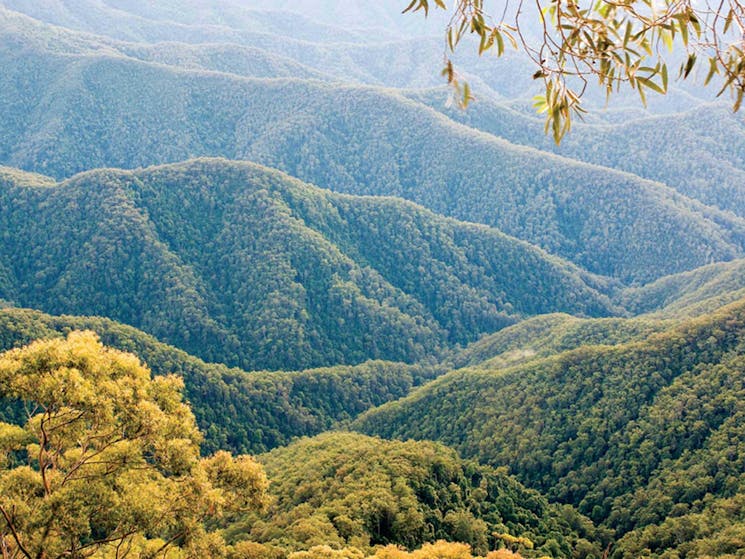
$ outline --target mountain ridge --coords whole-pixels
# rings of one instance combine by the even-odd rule
[[[179,160],[195,154],[254,160],[323,187],[359,194],[400,195],[446,215],[493,226],[567,258],[593,272],[637,283],[718,260],[728,260],[743,254],[745,222],[681,196],[658,184],[521,147],[457,124],[437,112],[389,90],[290,79],[260,80],[176,69],[116,58],[84,57],[72,60],[43,53],[20,55],[6,53],[5,112],[12,131],[0,149],[0,162],[60,177],[92,167],[136,167]],[[60,85],[46,87],[33,97],[17,95],[16,72],[47,72],[53,60],[59,65],[45,81]],[[656,242],[663,230],[687,248],[679,251]],[[615,230],[599,225],[595,214],[608,218]],[[617,250],[618,240],[637,250]],[[96,144],[96,151],[81,147]]]
[[[573,504],[600,525],[615,529],[619,540],[612,557],[637,557],[649,545],[650,553],[672,549],[697,553],[728,541],[730,530],[742,527],[738,508],[722,511],[741,498],[744,433],[742,429],[742,348],[745,343],[745,299],[707,315],[687,320],[660,332],[616,346],[590,345],[502,369],[462,369],[442,376],[404,398],[368,412],[352,425],[367,434],[398,438],[428,438],[451,445],[464,455],[487,463],[507,465],[522,483],[546,491],[552,500]],[[697,522],[689,531],[663,544],[654,537],[673,538],[672,532],[685,523]]]
[[[11,257],[14,296],[1,297],[54,313],[99,314],[137,326],[200,357],[246,368],[302,368],[379,358],[411,362],[436,354],[450,345],[470,341],[477,333],[502,328],[524,315],[553,310],[607,314],[618,311],[598,289],[608,289],[608,283],[530,245],[489,228],[440,217],[407,201],[336,194],[316,188],[261,165],[217,159],[204,159],[134,171],[104,170],[85,172],[54,187],[4,186],[0,191],[3,202],[0,220],[8,240],[0,257]]]
[[[738,148],[745,145],[745,125],[732,114],[730,109],[724,102],[702,103],[679,114],[653,115],[619,123],[577,123],[572,134],[566,137],[559,147],[541,133],[544,124],[537,118],[518,112],[503,104],[486,99],[476,100],[467,111],[444,110],[443,105],[444,94],[439,90],[407,93],[410,97],[442,111],[455,120],[520,144],[565,156],[575,160],[598,164],[664,183],[684,195],[741,216],[745,214],[745,190],[742,186],[745,175],[745,163]],[[719,142],[722,137],[728,138],[728,142]]]

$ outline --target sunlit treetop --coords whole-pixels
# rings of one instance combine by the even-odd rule
[[[206,522],[263,506],[267,480],[260,465],[247,456],[233,457],[223,450],[208,458],[199,458],[200,435],[189,407],[181,399],[182,380],[174,376],[153,377],[136,356],[104,347],[92,332],[72,332],[66,339],[40,340],[26,347],[0,354],[0,398],[21,408],[23,419],[17,424],[0,422],[0,552],[5,559],[165,557],[184,559],[219,556],[224,544],[219,534],[204,527]]]
[[[533,77],[545,83],[545,93],[534,98],[536,110],[546,115],[546,132],[550,129],[557,144],[570,129],[573,115],[584,113],[580,101],[588,85],[595,80],[608,96],[626,86],[638,92],[643,104],[649,91],[663,94],[667,92],[669,79],[688,79],[696,66],[703,65],[706,71],[705,84],[709,84],[715,77],[719,94],[731,92],[735,112],[740,107],[745,89],[745,5],[739,0],[523,0],[506,0],[490,3],[483,0],[453,0],[454,5],[446,5],[445,0],[412,0],[403,11],[422,11],[426,14],[433,8],[451,11],[452,15],[446,30],[447,51],[452,54],[466,36],[477,38],[479,54],[493,52],[500,57],[508,46],[525,52],[535,66]],[[466,105],[472,98],[469,86],[460,79],[448,54],[443,73],[456,92],[461,105]],[[683,53],[679,67],[669,69],[666,57],[675,52]],[[538,28],[538,33],[527,32]]]

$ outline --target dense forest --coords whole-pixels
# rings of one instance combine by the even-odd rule
[[[380,545],[419,547],[436,541],[455,540],[465,545],[443,548],[482,555],[497,547],[532,555],[545,552],[557,557],[585,556],[599,550],[595,528],[570,508],[550,505],[537,492],[526,489],[504,472],[461,461],[453,451],[437,444],[386,442],[352,434],[325,435],[299,441],[260,458],[267,473],[251,458],[220,451],[198,459],[200,436],[189,407],[180,402],[180,381],[174,375],[152,377],[136,356],[104,347],[93,332],[72,331],[67,337],[40,341],[0,354],[0,396],[23,411],[10,422],[0,422],[0,449],[2,458],[0,506],[4,520],[0,532],[6,557],[37,550],[40,556],[111,553],[124,547],[144,558],[168,549],[178,557],[303,557],[292,552],[308,549],[312,558],[330,545],[346,548],[337,554],[377,554]]]
[[[739,259],[731,262],[711,264],[691,271],[664,277],[647,285],[624,289],[617,296],[617,303],[633,313],[648,313],[653,312],[661,316],[683,316],[710,312],[723,305],[745,297],[745,275],[743,268],[745,261]]]
[[[613,314],[614,307],[602,292],[609,283],[496,230],[449,220],[400,200],[340,196],[306,185],[283,174],[254,165],[216,160],[205,160],[133,172],[100,171],[82,174],[51,189],[47,181],[31,187],[0,171],[0,222],[8,239],[0,248],[0,262],[7,262],[10,284],[0,297],[55,314],[71,313],[105,316],[139,328],[204,359],[249,369],[295,369],[379,359],[410,362],[437,355],[444,349],[513,323],[522,316],[557,311],[594,315]]]
[[[438,440],[453,446],[465,456],[496,465],[507,465],[518,479],[561,502],[570,503],[599,524],[613,529],[621,538],[613,555],[633,557],[647,546],[653,552],[674,547],[699,557],[728,546],[740,519],[738,496],[743,480],[741,415],[742,393],[742,351],[745,304],[739,302],[704,317],[687,320],[667,330],[614,346],[590,345],[505,368],[465,368],[443,376],[404,399],[369,412],[356,421],[355,428],[383,436]],[[682,522],[690,528],[682,533],[677,531]]]
[[[294,437],[317,434],[339,423],[353,418],[366,409],[406,395],[412,387],[433,379],[446,370],[440,365],[409,365],[401,363],[371,361],[355,366],[338,366],[295,372],[247,372],[220,364],[209,364],[131,327],[107,319],[66,316],[56,317],[30,310],[7,308],[0,310],[0,349],[5,350],[22,346],[38,339],[59,338],[74,330],[93,330],[107,346],[134,353],[150,367],[154,375],[178,374],[184,381],[184,396],[191,405],[204,438],[201,448],[204,453],[226,448],[237,453],[258,453],[286,443]],[[0,408],[0,420],[18,419],[21,410],[7,401]]]
[[[424,385],[409,397],[367,413],[353,427],[386,435],[438,439],[483,462],[507,466],[523,482],[567,506],[556,508],[537,493],[531,498],[500,470],[494,473],[474,464],[452,479],[426,465],[433,450],[453,461],[454,453],[439,447],[385,445],[349,434],[307,439],[258,458],[276,480],[269,493],[278,501],[265,512],[234,521],[222,532],[228,543],[253,540],[261,552],[277,554],[328,545],[374,552],[373,546],[394,543],[412,547],[440,539],[468,542],[476,554],[504,545],[531,557],[527,541],[554,558],[580,553],[599,557],[599,548],[614,540],[613,556],[634,557],[646,548],[653,553],[673,547],[695,556],[736,548],[741,468],[739,461],[741,382],[739,358],[743,328],[743,304],[738,302],[702,319],[578,319],[564,315],[541,316],[486,338],[453,359],[471,366]],[[284,444],[293,436],[321,431],[376,404],[388,379],[391,400],[443,371],[380,363],[299,373],[249,373],[206,364],[130,328],[99,319],[53,318],[34,311],[4,309],[3,346],[18,346],[34,338],[58,337],[74,328],[96,328],[110,344],[131,349],[153,361],[155,373],[174,372],[182,375],[199,423],[208,426],[203,453],[226,447],[256,452],[264,444]],[[534,498],[538,507],[511,517],[504,496],[489,506],[478,489],[490,475],[502,476],[495,487],[518,494],[510,498],[522,508]],[[237,427],[250,427],[249,436],[260,432],[276,424],[275,440],[244,443],[225,437]],[[305,431],[280,419],[289,409],[298,415],[304,408],[311,416]],[[435,499],[427,496],[426,475],[448,490]],[[413,484],[408,498],[384,474]],[[4,420],[19,421],[18,408],[7,399]],[[377,496],[380,509],[362,506],[367,491]],[[401,469],[402,452],[424,470]],[[493,534],[508,534],[526,539],[520,544]],[[594,484],[599,469],[607,472],[602,484]],[[285,403],[270,400],[279,391],[285,392]],[[613,341],[617,346],[591,346],[599,341]],[[223,406],[209,395],[221,391]],[[393,470],[375,470],[389,460]],[[230,417],[231,410],[255,413]],[[578,516],[583,511],[600,527]],[[394,491],[388,498],[381,491],[384,486]],[[466,482],[472,489],[452,490]],[[436,512],[426,508],[439,502]]]
[[[346,193],[401,196],[444,215],[490,225],[566,258],[595,273],[641,282],[744,254],[745,220],[680,195],[660,183],[512,144],[496,136],[465,127],[389,89],[295,79],[262,79],[145,62],[94,46],[54,51],[55,39],[44,36],[35,45],[24,38],[37,30],[12,24],[0,55],[5,70],[0,78],[0,116],[7,132],[0,139],[0,163],[61,178],[98,167],[130,168],[177,161],[200,155],[245,159],[276,168],[318,186]],[[29,75],[38,86],[29,92]],[[13,48],[21,40],[27,48]]]
[[[263,464],[270,479],[276,480],[268,490],[275,500],[266,513],[236,524],[227,531],[228,540],[245,532],[258,541],[268,545],[297,547],[324,544],[359,547],[366,550],[375,545],[402,544],[409,548],[418,548],[424,543],[441,539],[469,544],[475,553],[482,555],[495,548],[511,547],[528,556],[572,557],[600,553],[602,533],[596,531],[590,522],[566,507],[551,505],[536,492],[525,488],[504,472],[461,460],[451,449],[429,442],[390,442],[347,433],[335,433],[304,439],[256,458]],[[511,539],[524,538],[520,543]]]
[[[537,85],[524,52],[481,57],[470,38],[453,58],[458,78],[468,83],[473,97],[465,111],[441,78],[444,31],[450,16],[438,9],[402,15],[406,0],[252,0],[0,0],[0,420],[0,551],[3,559],[733,559],[745,555],[745,129],[742,117],[695,82],[671,82],[666,97],[649,98],[646,106],[620,91],[605,108],[605,93],[589,86],[582,103],[590,110],[560,145],[553,144],[533,106]],[[528,24],[525,38],[544,32]]]

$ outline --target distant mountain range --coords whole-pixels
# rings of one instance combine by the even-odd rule
[[[645,178],[666,183],[681,193],[709,205],[732,212],[740,217],[745,216],[745,119],[732,114],[731,108],[725,102],[701,104],[689,101],[679,113],[652,116],[648,115],[615,124],[575,124],[575,133],[568,135],[558,147],[543,132],[544,123],[535,116],[517,111],[504,102],[496,102],[486,98],[472,104],[469,110],[444,109],[446,93],[441,90],[409,93],[411,98],[443,111],[452,119],[521,145],[527,145],[577,160],[630,172]]]
[[[228,541],[245,543],[247,556],[279,559],[317,544],[362,547],[390,543],[413,547],[440,537],[467,542],[479,553],[505,545],[533,558],[740,557],[745,549],[745,204],[745,122],[694,84],[681,84],[645,109],[622,94],[609,110],[595,110],[555,147],[529,104],[536,87],[522,55],[511,53],[498,62],[459,55],[456,61],[478,96],[466,112],[449,105],[440,78],[444,14],[400,16],[401,1],[278,0],[184,0],[0,0],[0,351],[84,328],[96,331],[105,344],[136,353],[157,374],[178,373],[205,439],[202,450],[262,453],[274,500],[268,510],[230,518],[222,533]],[[22,403],[0,398],[0,421],[25,422]],[[603,104],[594,91],[587,103]]]
[[[0,116],[7,125],[0,146],[0,163],[63,178],[88,169],[113,166],[129,168],[182,160],[199,154],[257,161],[323,187],[358,194],[394,195],[407,198],[445,215],[490,225],[570,260],[589,271],[629,282],[643,282],[719,260],[727,260],[743,255],[745,220],[682,196],[659,183],[511,144],[501,139],[454,123],[431,109],[391,91],[305,80],[248,79],[231,74],[186,69],[127,58],[105,46],[92,46],[82,39],[82,47],[70,37],[59,44],[32,25],[37,41],[26,40],[26,19],[9,15],[0,55],[5,70],[0,78]],[[287,73],[294,67],[282,61],[263,69]],[[190,57],[188,48],[176,61]]]

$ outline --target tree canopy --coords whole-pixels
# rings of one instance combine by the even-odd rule
[[[452,53],[465,36],[476,35],[479,55],[489,51],[501,56],[505,51],[505,43],[521,49],[535,65],[534,78],[544,81],[546,93],[534,99],[537,110],[546,114],[546,131],[550,128],[557,144],[570,128],[572,115],[584,112],[579,102],[590,81],[595,79],[609,96],[626,84],[637,91],[645,104],[647,92],[666,93],[669,81],[668,54],[682,48],[684,54],[678,72],[678,78],[686,79],[703,59],[708,66],[705,85],[719,74],[719,94],[729,90],[733,94],[733,110],[739,110],[745,90],[745,5],[739,0],[724,0],[715,3],[686,0],[565,0],[537,0],[535,4],[518,0],[512,4],[508,1],[493,13],[482,0],[455,0],[450,21],[447,26],[447,48]],[[467,104],[472,97],[468,85],[459,81],[451,59],[447,56],[443,73],[458,92],[461,104]],[[412,0],[404,11],[422,10],[427,14],[431,6],[446,10],[445,0]]]
[[[4,559],[24,558],[150,557],[173,548],[168,557],[216,557],[224,546],[220,536],[205,529],[205,521],[262,506],[267,482],[262,468],[248,456],[233,457],[224,451],[200,460],[199,443],[201,438],[190,409],[181,400],[182,381],[174,376],[151,377],[147,368],[133,355],[105,348],[92,332],[73,332],[65,339],[44,340],[0,355],[0,397],[18,402],[25,409],[26,421],[21,425],[0,422],[0,548]]]

